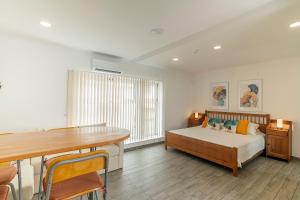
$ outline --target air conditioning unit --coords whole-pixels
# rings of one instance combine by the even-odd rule
[[[107,73],[112,74],[121,75],[122,73],[117,65],[121,60],[121,58],[116,59],[115,56],[112,56],[108,57],[107,55],[103,56],[103,55],[98,53],[94,53],[92,56],[91,61],[91,70],[96,72],[103,73]]]

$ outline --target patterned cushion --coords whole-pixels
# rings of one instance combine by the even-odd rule
[[[217,124],[221,123],[221,119],[217,118],[209,118],[208,123],[210,126],[213,126],[213,124]]]
[[[238,122],[237,120],[225,120],[224,125],[224,127],[228,129],[230,127],[235,126],[239,123]]]

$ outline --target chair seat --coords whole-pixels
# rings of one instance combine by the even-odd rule
[[[0,171],[0,185],[8,185],[13,179],[16,175],[17,174],[17,170],[14,166],[10,166],[10,167],[1,168]]]
[[[6,186],[0,185],[0,200],[6,200],[8,196],[9,188],[10,187]]]
[[[101,177],[95,172],[94,172],[92,173],[91,173],[75,177],[62,182],[54,183],[52,186],[50,196],[50,200],[58,200],[69,199],[77,197],[100,189],[101,189],[103,193],[104,187]],[[45,191],[46,191],[46,187],[45,178],[43,182],[44,190]]]

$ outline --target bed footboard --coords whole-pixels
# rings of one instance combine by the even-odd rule
[[[233,148],[204,141],[184,136],[176,134],[166,131],[165,140],[165,148],[170,147],[180,150],[198,157],[205,159],[232,169],[233,176],[238,176],[237,150],[237,148]]]

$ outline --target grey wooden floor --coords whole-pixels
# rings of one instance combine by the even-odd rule
[[[183,200],[209,199],[214,200],[220,199],[224,200],[273,199],[280,200],[291,199],[300,199],[300,161],[294,159],[289,163],[269,158],[259,157],[239,171],[239,177],[233,177],[228,169],[178,151],[170,149],[165,151],[163,145],[158,145],[125,153],[123,170],[116,171],[109,174],[108,199],[113,200]]]
[[[252,199],[259,200],[271,200],[300,199],[300,160],[293,160],[289,163],[269,158],[259,157],[246,166],[239,170],[239,177],[233,177],[228,169],[212,163],[172,149],[165,151],[163,144],[127,152],[125,153],[124,162],[124,169],[109,173],[108,200],[248,200]]]

